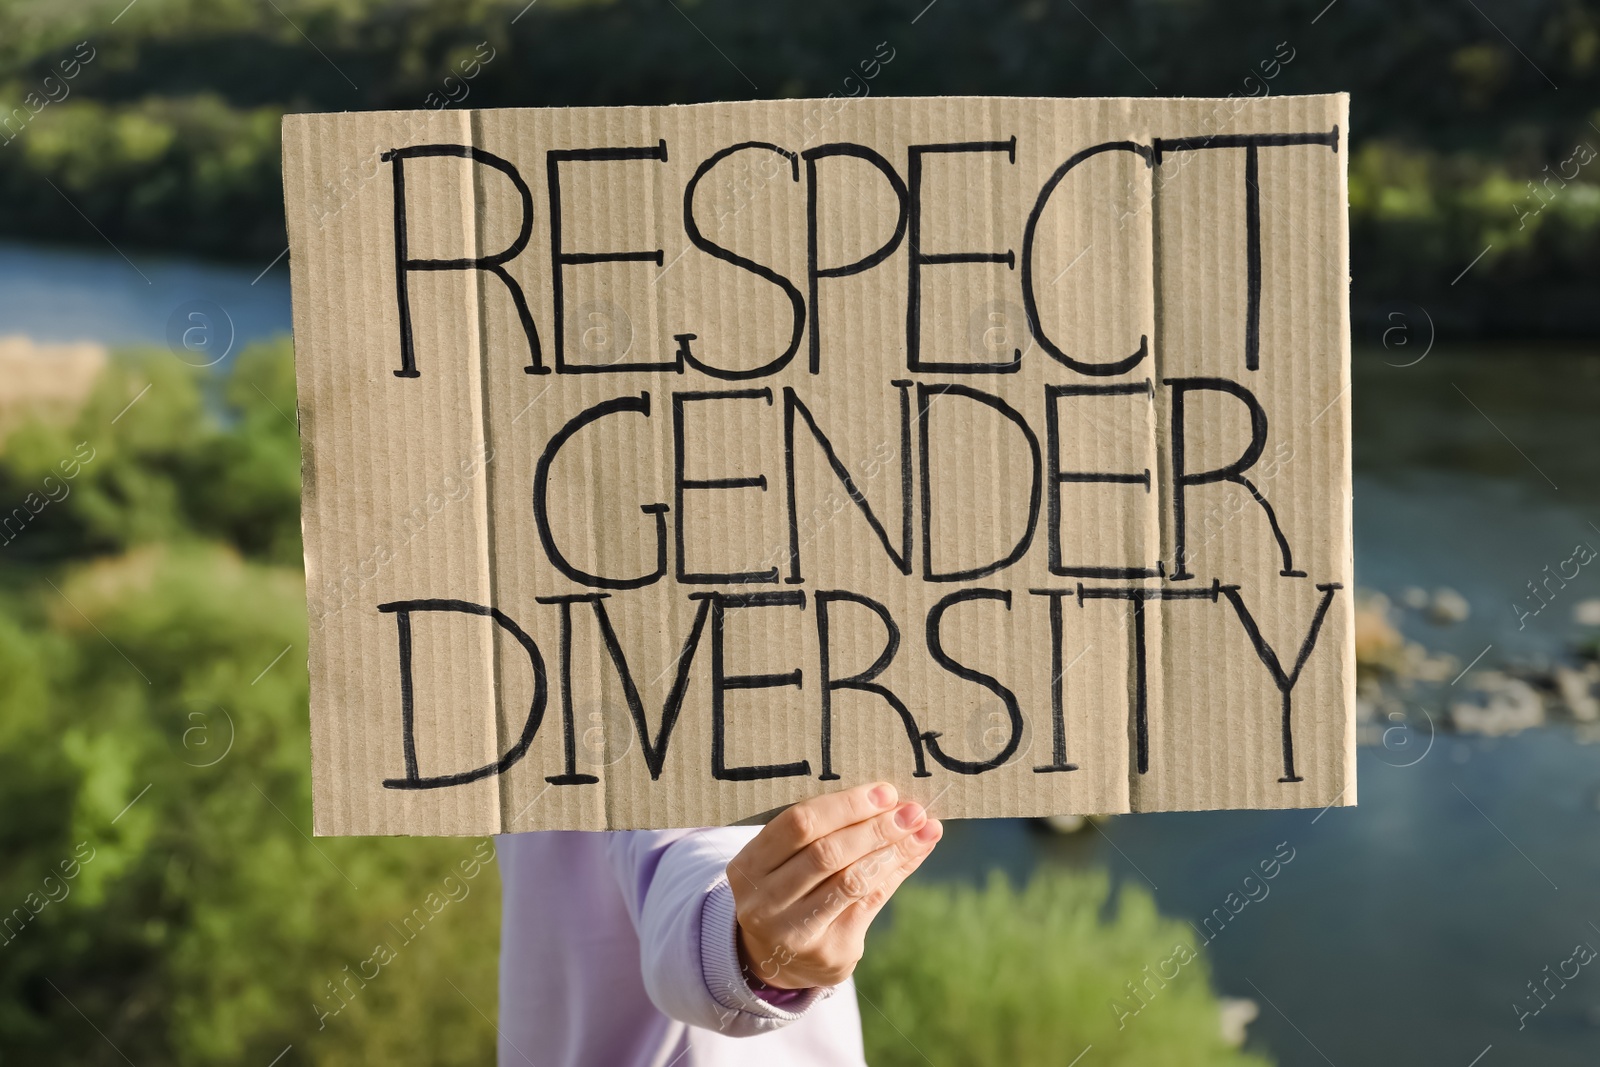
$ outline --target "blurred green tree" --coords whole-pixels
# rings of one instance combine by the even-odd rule
[[[1592,163],[1563,167],[1580,143],[1600,147],[1600,6],[1592,0],[1537,0],[1485,10],[1416,0],[1344,0],[1331,10],[1314,0],[1267,0],[1244,7],[1208,0],[1093,0],[1055,6],[1038,0],[946,1],[918,16],[925,4],[821,0],[799,5],[643,0],[468,0],[446,5],[417,0],[143,0],[130,8],[124,0],[13,0],[0,6],[7,29],[0,51],[0,234],[181,249],[266,263],[285,248],[277,119],[292,111],[685,103],[724,99],[924,94],[1253,96],[1345,91],[1353,95],[1347,148],[1378,142],[1422,160],[1429,193],[1446,208],[1392,226],[1368,210],[1380,197],[1352,203],[1353,300],[1356,326],[1374,341],[1394,300],[1427,305],[1445,335],[1597,336],[1600,306],[1588,296],[1600,274],[1600,232],[1546,224],[1529,252],[1493,240],[1534,203],[1525,184],[1560,171],[1560,201],[1586,189],[1591,203],[1559,208],[1589,219],[1600,180]],[[860,81],[860,62],[879,53],[893,56],[869,84]],[[1451,282],[1491,242],[1495,247],[1459,285]]]
[[[1043,870],[1020,890],[995,873],[986,887],[906,885],[871,935],[857,974],[869,1062],[879,1067],[916,1067],[932,1060],[948,1067],[1060,1067],[1093,1045],[1093,1063],[1120,1067],[1268,1067],[1268,1059],[1230,1047],[1222,1038],[1219,1001],[1210,988],[1208,967],[1187,924],[1159,916],[1152,897],[1137,886],[1125,886],[1113,897],[1106,873]]]
[[[12,545],[47,544],[30,558],[0,557],[7,576],[0,604],[0,803],[0,851],[0,1063],[267,1063],[292,1044],[299,1063],[481,1064],[492,1059],[494,1011],[499,891],[490,842],[468,840],[310,839],[305,594],[298,552],[298,453],[292,412],[292,355],[286,340],[242,352],[215,403],[206,400],[198,373],[154,356],[114,362],[79,416],[69,424],[21,428],[0,455],[0,483],[31,485],[85,437],[96,443],[69,496],[46,507]]]

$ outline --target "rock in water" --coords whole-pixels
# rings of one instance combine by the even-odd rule
[[[1224,1042],[1234,1048],[1242,1047],[1247,1037],[1247,1026],[1259,1016],[1259,1005],[1249,998],[1225,998],[1219,1000],[1221,1035]]]
[[[1445,625],[1465,622],[1470,616],[1470,605],[1466,598],[1454,590],[1447,587],[1442,587],[1434,592],[1428,611],[1429,619],[1438,624]]]
[[[1562,701],[1574,719],[1583,722],[1600,721],[1600,700],[1594,696],[1592,670],[1578,670],[1562,666],[1555,669],[1556,687]]]
[[[1449,707],[1452,724],[1459,732],[1496,736],[1513,734],[1544,723],[1545,709],[1539,693],[1526,682],[1497,671],[1475,672],[1471,677],[1472,688],[1479,701],[1457,701]]]

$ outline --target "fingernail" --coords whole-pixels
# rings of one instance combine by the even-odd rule
[[[941,830],[941,825],[938,820],[930,820],[916,832],[915,837],[920,843],[930,843],[940,836]]]
[[[891,785],[881,784],[873,788],[868,795],[870,800],[877,808],[886,809],[893,805],[897,798],[897,793]]]
[[[925,812],[921,805],[915,803],[911,803],[902,807],[895,815],[895,822],[900,828],[909,831],[919,826],[925,818]]]

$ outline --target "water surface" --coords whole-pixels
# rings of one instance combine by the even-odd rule
[[[1264,900],[1246,906],[1205,948],[1222,992],[1261,1004],[1251,1038],[1285,1065],[1457,1065],[1592,1065],[1600,1061],[1600,966],[1587,966],[1536,1014],[1527,985],[1560,968],[1580,940],[1600,949],[1600,746],[1579,744],[1564,726],[1497,740],[1438,734],[1431,743],[1425,718],[1403,747],[1362,749],[1358,760],[1359,806],[1325,811],[1172,813],[1120,817],[1071,838],[1054,838],[1018,821],[954,822],[928,869],[935,878],[975,878],[995,867],[1020,878],[1041,864],[1106,865],[1121,879],[1151,886],[1163,911],[1199,925],[1282,842],[1296,851]],[[1481,666],[1556,656],[1584,631],[1572,621],[1571,606],[1600,592],[1600,566],[1591,565],[1524,624],[1513,606],[1549,564],[1554,570],[1583,539],[1600,549],[1600,354],[1509,347],[1485,352],[1437,351],[1413,368],[1389,367],[1383,350],[1357,353],[1354,380],[1356,570],[1359,584],[1396,594],[1407,586],[1450,586],[1467,597],[1474,612],[1465,624],[1441,628],[1410,612],[1402,623],[1409,636]]]

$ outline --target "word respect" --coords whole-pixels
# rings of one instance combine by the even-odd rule
[[[1133,370],[1148,357],[1148,337],[1140,337],[1135,350],[1094,358],[1070,354],[1045,331],[1040,314],[1036,247],[1043,215],[1076,168],[1106,153],[1122,153],[1152,170],[1152,197],[1167,160],[1206,150],[1241,149],[1245,152],[1244,207],[1247,317],[1243,341],[1246,369],[1259,369],[1262,241],[1259,171],[1261,151],[1319,144],[1337,152],[1339,131],[1211,135],[1097,143],[1070,155],[1043,182],[1021,227],[1021,249],[929,250],[922,236],[930,227],[929,205],[970,208],[964,197],[928,197],[923,173],[928,157],[974,154],[994,155],[1016,165],[1018,139],[909,145],[904,177],[879,151],[855,142],[835,142],[797,152],[766,141],[745,141],[726,146],[703,160],[682,189],[682,226],[692,248],[768,282],[787,299],[791,328],[787,346],[756,367],[729,367],[695,351],[693,331],[675,333],[676,350],[663,359],[586,365],[568,359],[565,292],[570,271],[607,263],[667,264],[663,248],[607,251],[573,248],[563,234],[563,176],[579,164],[669,162],[668,141],[650,146],[546,150],[548,284],[552,296],[550,361],[523,285],[508,267],[527,251],[534,230],[535,196],[520,169],[505,158],[473,145],[443,143],[414,145],[385,151],[380,158],[391,165],[394,204],[393,257],[399,320],[399,377],[419,377],[409,277],[416,272],[482,271],[500,280],[513,303],[527,344],[529,374],[667,371],[682,374],[687,366],[718,380],[746,380],[773,374],[789,366],[806,338],[810,374],[820,374],[822,361],[819,299],[822,283],[868,274],[905,245],[906,370],[958,374],[1007,374],[1020,369],[1023,351],[1017,347],[1009,360],[984,362],[930,360],[923,357],[921,302],[927,268],[971,264],[1002,264],[1019,275],[1020,295],[1032,339],[1050,358],[1085,376],[1118,376]],[[517,231],[505,248],[478,256],[418,257],[411,254],[411,210],[406,191],[406,168],[428,158],[459,158],[501,174],[510,182],[519,200]],[[798,184],[804,162],[806,206],[803,233],[772,232],[774,242],[805,247],[807,267],[799,280],[718,243],[703,233],[696,216],[696,190],[726,159],[750,152],[762,153],[766,163],[752,168],[761,176],[785,173]],[[871,166],[896,204],[891,233],[879,246],[850,262],[822,264],[822,236],[845,225],[823,215],[822,163],[848,158]],[[1086,204],[1095,194],[1125,222],[1131,214],[1125,196],[1102,189],[1073,189]],[[863,191],[850,179],[847,189],[835,188],[827,200],[860,203]]]

